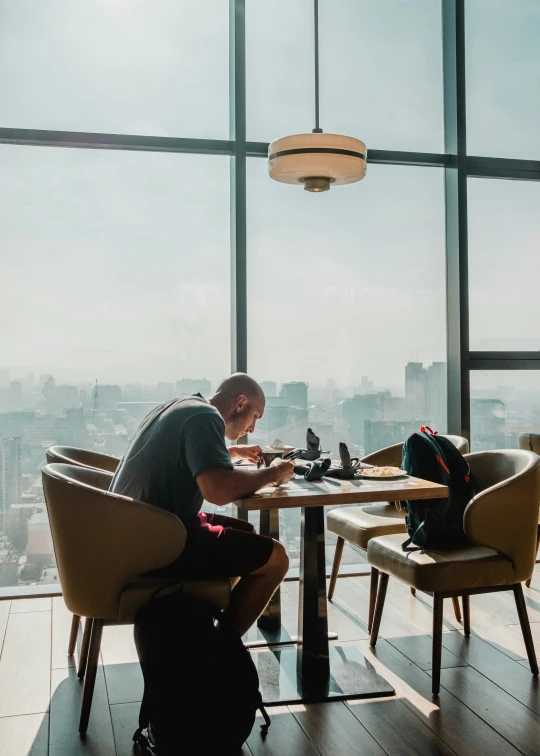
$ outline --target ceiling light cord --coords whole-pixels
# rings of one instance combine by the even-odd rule
[[[322,133],[319,122],[319,15],[318,0],[314,0],[314,54],[315,76],[314,80],[315,82],[315,128],[313,129],[313,133]]]

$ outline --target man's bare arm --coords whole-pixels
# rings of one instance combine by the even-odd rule
[[[276,460],[279,464],[273,463],[270,467],[259,470],[245,470],[234,468],[230,470],[224,469],[215,469],[202,472],[196,478],[197,483],[204,498],[209,502],[219,506],[223,506],[254,492],[267,485],[274,483],[284,483],[290,479],[294,471],[294,466],[290,461]]]

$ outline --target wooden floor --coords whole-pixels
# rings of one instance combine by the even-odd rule
[[[357,645],[379,672],[396,687],[396,698],[271,708],[272,726],[264,742],[255,726],[242,756],[336,756],[388,756],[426,755],[487,756],[540,755],[540,684],[530,675],[511,593],[471,597],[472,636],[467,639],[454,619],[450,600],[446,606],[441,696],[434,701],[430,691],[431,608],[427,596],[412,597],[406,587],[391,580],[377,649],[371,650],[367,640],[368,578],[341,578],[330,611],[330,627],[340,635],[340,641]],[[133,753],[131,738],[136,726],[142,684],[130,627],[106,628],[87,739],[79,738],[77,730],[81,693],[73,661],[66,654],[71,619],[61,598],[0,602],[0,755],[5,756],[98,756],[126,756]],[[527,605],[540,659],[540,571],[538,567],[530,589],[525,589]],[[289,633],[294,633],[297,583],[287,583],[283,592],[283,617]]]

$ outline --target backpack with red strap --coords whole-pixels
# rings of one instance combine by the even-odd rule
[[[407,532],[410,537],[402,546],[404,551],[412,550],[414,547],[422,549],[449,549],[459,547],[467,542],[463,527],[463,515],[466,507],[475,494],[475,481],[467,461],[450,440],[423,426],[421,432],[412,434],[404,443],[402,469],[412,476],[448,486],[450,494],[447,499],[435,499],[405,502]]]

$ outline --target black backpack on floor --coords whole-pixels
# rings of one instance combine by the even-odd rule
[[[404,501],[406,513],[406,527],[410,537],[402,546],[404,551],[411,550],[411,545],[423,549],[446,549],[455,548],[467,543],[463,527],[463,515],[466,507],[475,494],[475,481],[466,460],[450,440],[435,433],[426,427],[422,427],[421,432],[412,434],[404,443],[402,469],[412,476],[448,486],[450,494],[449,498],[412,501]]]
[[[249,652],[236,632],[229,626],[225,617],[212,605],[185,594],[180,591],[155,597],[138,612],[134,628],[135,641],[144,679],[144,694],[139,716],[139,727],[133,737],[144,753],[159,756],[191,756],[197,754],[237,755],[253,728],[258,708],[266,720],[261,733],[266,735],[270,721],[262,705],[258,674]],[[219,628],[214,622],[219,617]]]

